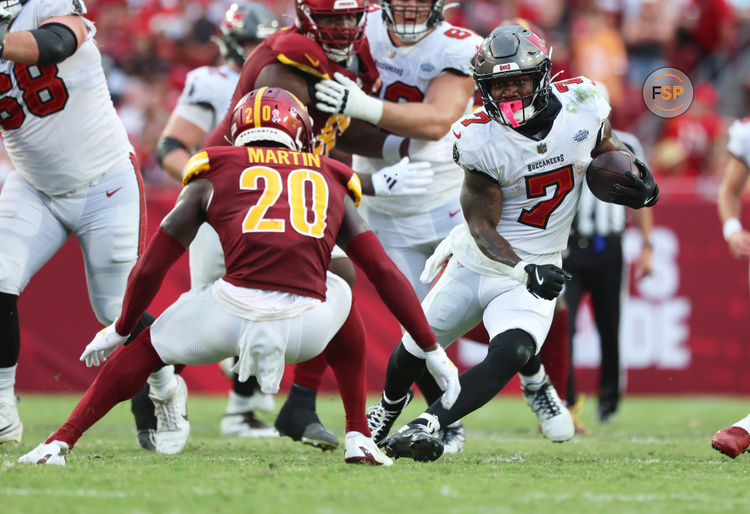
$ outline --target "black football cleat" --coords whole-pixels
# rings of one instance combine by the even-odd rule
[[[382,446],[392,427],[398,417],[402,411],[409,403],[414,395],[414,391],[411,387],[405,397],[400,401],[392,404],[385,401],[382,396],[379,402],[367,409],[367,422],[372,435],[372,438],[378,446]]]
[[[325,451],[336,449],[340,445],[337,437],[323,426],[315,410],[315,390],[293,384],[288,397],[281,409],[274,424],[276,429],[280,435],[289,437],[296,441],[313,446]]]
[[[157,430],[157,422],[154,405],[149,396],[150,389],[147,382],[142,389],[131,399],[131,410],[135,418],[137,433],[137,441],[139,446],[144,449],[151,451],[156,451],[155,435]]]
[[[386,439],[384,443],[384,447],[386,455],[395,459],[405,457],[421,462],[428,462],[436,460],[443,454],[444,448],[443,444],[440,439],[431,435],[426,425],[414,423],[410,423]]]

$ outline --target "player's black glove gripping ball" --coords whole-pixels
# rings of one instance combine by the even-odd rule
[[[655,182],[652,174],[646,164],[636,158],[635,163],[640,173],[640,177],[628,171],[625,175],[631,182],[631,186],[626,186],[615,184],[609,194],[610,200],[614,203],[624,205],[635,209],[639,209],[643,207],[651,207],[657,203],[659,195],[659,190],[658,186]]]
[[[524,267],[529,276],[529,281],[527,285],[528,291],[535,296],[548,300],[553,300],[559,295],[565,283],[572,279],[572,275],[564,270],[554,265],[548,264],[543,265],[529,264]]]

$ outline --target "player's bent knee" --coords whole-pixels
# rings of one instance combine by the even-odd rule
[[[519,329],[512,329],[501,333],[496,336],[490,341],[488,351],[488,357],[497,355],[497,359],[510,360],[519,368],[526,364],[529,360],[536,352],[536,343],[531,335],[526,331]]]

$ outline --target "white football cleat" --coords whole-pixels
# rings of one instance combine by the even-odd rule
[[[246,438],[273,437],[279,437],[278,431],[273,427],[268,425],[256,417],[252,410],[244,413],[232,414],[225,414],[222,418],[220,424],[220,431],[222,435],[234,436]]]
[[[345,442],[345,463],[359,463],[380,466],[378,465],[391,466],[394,462],[380,450],[375,443],[372,438],[364,436],[361,432],[354,431],[346,433]]]
[[[156,452],[166,454],[175,454],[180,452],[187,442],[190,430],[186,407],[187,399],[187,388],[182,376],[174,375],[178,385],[164,398],[160,398],[154,394],[153,388],[149,393],[149,397],[154,404],[157,421],[157,430],[155,436]]]
[[[0,444],[10,442],[16,442],[21,443],[23,428],[18,412],[15,397],[12,403],[0,402]]]
[[[564,442],[572,438],[575,433],[575,425],[572,416],[559,397],[548,376],[538,389],[523,388],[523,393],[526,401],[538,417],[542,434],[553,442]]]
[[[69,447],[67,443],[60,441],[54,440],[49,443],[42,443],[32,450],[18,459],[18,463],[35,464],[41,464],[65,466],[67,463],[67,455],[69,451]]]

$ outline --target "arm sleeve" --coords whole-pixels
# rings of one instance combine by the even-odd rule
[[[363,270],[368,278],[372,282],[381,298],[389,309],[422,349],[435,345],[437,340],[428,323],[418,299],[411,285],[387,255],[379,241],[372,231],[368,231],[355,236],[346,247],[346,252],[353,262]]]
[[[61,62],[71,56],[78,49],[78,41],[76,36],[72,29],[66,25],[61,23],[49,23],[30,31],[38,43],[39,57],[37,63],[42,65],[55,64]]]
[[[168,271],[186,250],[180,243],[160,227],[152,239],[146,251],[139,259],[129,275],[121,313],[115,328],[118,334],[130,334],[138,320],[148,307],[158,291]]]

